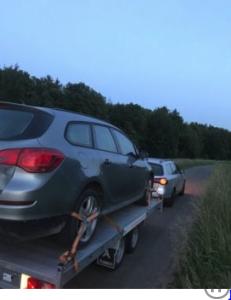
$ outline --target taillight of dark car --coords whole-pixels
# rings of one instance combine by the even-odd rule
[[[52,171],[60,165],[64,159],[64,154],[59,151],[54,149],[40,148],[24,148],[22,149],[7,149],[0,151],[0,164],[11,166],[16,166],[21,168],[28,172],[33,173],[44,173]]]
[[[165,178],[155,178],[154,181],[154,183],[157,183],[161,185],[167,185],[168,184],[168,180]]]

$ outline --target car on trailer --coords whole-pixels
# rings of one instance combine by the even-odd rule
[[[80,214],[82,218],[86,218],[93,214],[104,215],[141,200],[145,201],[150,183],[152,171],[144,156],[127,136],[118,128],[107,122],[81,114],[50,108],[46,108],[0,102],[0,227],[17,231],[22,223],[25,229],[22,234],[22,226],[19,232],[20,237],[31,228],[29,235],[34,234],[35,228],[40,230],[39,234],[49,235],[58,232],[62,229],[65,237],[69,236],[70,241],[74,239],[81,223],[76,219],[72,219],[69,223],[69,215],[73,212]],[[88,242],[94,234],[98,218],[95,218],[88,226],[81,238],[82,243]]]

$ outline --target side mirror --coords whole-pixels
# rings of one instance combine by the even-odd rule
[[[141,150],[139,153],[139,157],[142,159],[148,158],[149,154],[148,156],[148,152]]]

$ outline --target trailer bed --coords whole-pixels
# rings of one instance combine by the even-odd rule
[[[28,242],[20,242],[4,239],[0,240],[0,288],[20,288],[22,278],[22,274],[24,274],[55,285],[58,288],[62,287],[74,277],[82,270],[93,262],[109,248],[115,244],[121,237],[121,235],[125,235],[145,220],[160,204],[159,200],[153,198],[149,207],[144,207],[137,205],[132,205],[114,213],[109,216],[111,220],[119,226],[124,231],[120,232],[114,225],[108,223],[106,219],[102,218],[99,222],[94,236],[88,245],[78,250],[76,257],[78,264],[78,270],[76,271],[72,262],[64,266],[60,265],[59,260],[60,255],[64,253],[67,249],[59,243],[55,242],[52,238],[46,238]]]

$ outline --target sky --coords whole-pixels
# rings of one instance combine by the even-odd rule
[[[0,0],[0,67],[18,64],[20,68],[38,77],[49,75],[60,80],[64,84],[68,82],[83,82],[103,94],[106,98],[114,103],[136,103],[150,109],[166,106],[170,109],[177,109],[187,122],[193,121],[231,129],[231,0],[225,0],[127,0]]]

